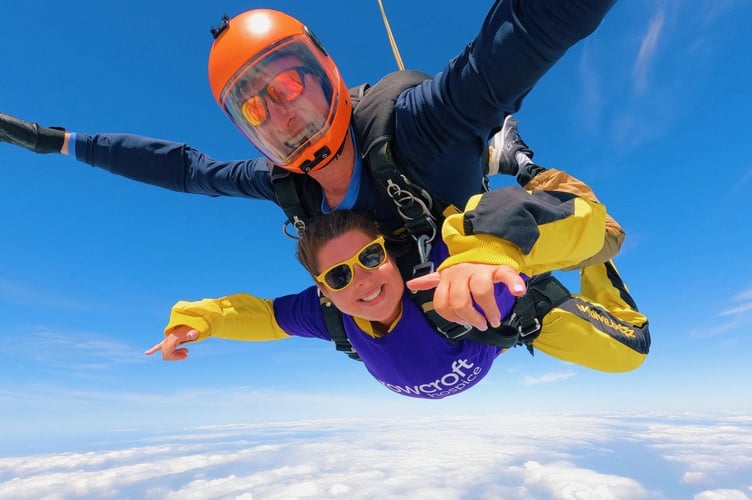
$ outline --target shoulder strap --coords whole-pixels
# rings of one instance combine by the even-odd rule
[[[283,233],[290,237],[295,238],[304,230],[306,220],[313,216],[321,213],[321,206],[322,194],[318,185],[307,176],[295,174],[276,166],[271,166],[271,179],[278,205],[282,208],[287,218],[283,225]],[[296,234],[289,233],[287,227],[293,225]]]
[[[342,313],[324,296],[319,293],[320,302],[326,326],[334,344],[336,350],[344,353],[350,358],[358,361],[362,361],[358,354],[347,337],[344,327]]]
[[[283,233],[293,237],[295,236],[287,232],[287,225],[292,224],[297,235],[301,234],[305,227],[305,220],[309,217],[304,211],[293,180],[290,172],[289,175],[283,176],[276,178],[272,175],[272,181],[278,205],[282,208],[287,218],[283,224]]]
[[[390,73],[374,85],[365,83],[349,89],[350,96],[353,108],[352,125],[364,158],[376,142],[392,138],[394,127],[394,104],[401,93],[406,89],[414,86],[427,79],[430,75],[409,70]],[[298,235],[304,227],[306,220],[312,216],[320,213],[320,192],[318,200],[312,199],[313,192],[319,190],[311,183],[300,180],[297,175],[272,165],[271,176],[277,202],[288,217],[283,226],[283,233],[293,237],[287,230],[288,225],[292,225]]]
[[[427,74],[410,70],[391,72],[373,85],[364,84],[349,90],[353,105],[353,114],[352,123],[360,149],[361,154],[365,159],[374,145],[386,139],[391,140],[394,135],[394,113],[395,105],[400,95],[407,89],[416,86],[431,77]]]

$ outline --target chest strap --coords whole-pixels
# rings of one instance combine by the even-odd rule
[[[484,332],[469,326],[465,326],[450,322],[443,318],[433,309],[432,292],[430,301],[422,303],[423,312],[435,326],[438,332],[451,341],[457,342],[465,339],[485,344],[508,348],[524,344],[533,355],[533,343],[540,333],[544,316],[552,309],[570,298],[570,292],[561,282],[549,273],[544,273],[536,276],[527,282],[527,293],[523,296],[517,298],[510,315],[496,328],[490,328]],[[417,294],[428,292],[423,290]]]

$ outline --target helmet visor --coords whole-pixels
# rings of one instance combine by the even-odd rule
[[[336,107],[334,94],[335,84],[326,70],[327,64],[322,53],[304,36],[295,36],[272,47],[244,65],[230,81],[223,91],[221,98],[225,111],[240,130],[272,163],[284,166],[306,151],[309,145],[316,142],[329,129]]]

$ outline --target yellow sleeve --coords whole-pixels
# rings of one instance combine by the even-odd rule
[[[274,316],[273,299],[264,299],[241,293],[215,299],[206,299],[191,302],[185,301],[180,301],[173,306],[168,324],[165,333],[177,326],[182,325],[190,326],[199,332],[199,341],[211,336],[232,340],[247,341],[264,341],[284,339],[290,336],[280,328]]]
[[[506,264],[521,272],[531,275],[572,266],[599,252],[603,245],[605,233],[606,210],[604,205],[568,193],[539,191],[529,192],[517,188],[509,187],[470,197],[464,213],[448,216],[442,227],[442,235],[451,256],[439,266],[439,270],[461,262],[470,262],[492,264]]]

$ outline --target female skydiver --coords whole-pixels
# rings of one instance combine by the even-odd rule
[[[372,221],[352,211],[338,211],[311,219],[298,244],[298,257],[317,284],[296,294],[266,300],[245,293],[193,302],[180,301],[173,307],[164,340],[145,352],[149,355],[161,350],[164,360],[185,360],[188,353],[182,343],[214,337],[247,341],[277,340],[295,336],[333,340],[322,311],[320,293],[341,311],[346,336],[372,376],[391,391],[410,397],[437,399],[463,392],[485,377],[504,347],[484,342],[482,337],[449,339],[437,331],[412,296],[384,245],[384,239]],[[606,211],[591,194],[580,197],[561,191],[526,191],[512,186],[472,197],[465,212],[449,216],[443,226],[444,241],[438,241],[431,251],[431,261],[441,264],[437,273],[406,283],[411,289],[424,289],[439,284],[434,301],[449,319],[474,325],[481,333],[492,335],[495,327],[509,322],[521,298],[535,292],[536,275],[582,263],[604,248]],[[598,370],[620,372],[635,369],[645,360],[650,344],[647,318],[639,312],[611,260],[581,268],[581,294],[567,294],[540,317],[540,328],[529,338],[519,340],[554,357]],[[587,186],[559,171],[547,170],[548,177],[563,179],[561,190],[575,184],[578,190],[587,190]],[[482,309],[491,324],[490,329],[475,307]],[[532,276],[526,292],[525,276]]]

